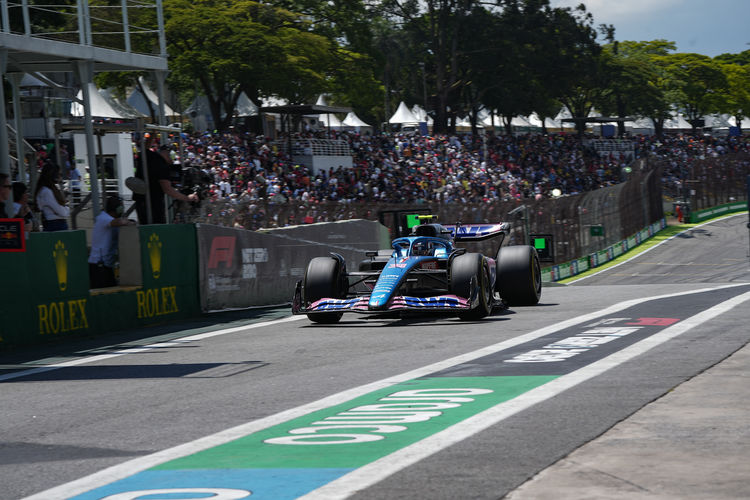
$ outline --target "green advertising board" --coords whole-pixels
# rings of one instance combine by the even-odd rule
[[[154,225],[138,227],[133,247],[140,254],[139,285],[90,290],[86,234],[84,230],[30,233],[25,252],[0,253],[0,265],[3,270],[3,285],[0,289],[0,313],[4,319],[0,324],[0,348],[61,340],[67,337],[108,333],[129,328],[136,328],[194,316],[200,313],[199,295],[197,288],[197,245],[194,225]]]

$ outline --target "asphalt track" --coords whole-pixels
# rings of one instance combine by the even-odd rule
[[[198,322],[79,343],[71,347],[21,352],[0,357],[0,399],[3,403],[0,454],[1,498],[150,498],[246,498],[314,498],[502,498],[540,498],[564,483],[571,498],[583,498],[576,483],[555,472],[566,460],[609,435],[687,382],[748,344],[747,305],[750,301],[747,214],[703,225],[666,242],[635,259],[567,286],[545,288],[539,306],[507,310],[479,322],[465,323],[449,317],[415,317],[398,320],[370,320],[354,315],[335,326],[312,325],[304,318],[288,318],[285,309],[214,315]],[[424,421],[408,425],[334,429],[331,423],[374,418],[361,408],[406,403],[423,411],[449,405]],[[288,447],[277,440],[313,439],[322,422],[339,433],[353,433],[373,440],[367,443]],[[723,498],[750,497],[746,481],[729,482]],[[404,414],[378,407],[374,414],[383,419]],[[598,498],[596,488],[587,490],[588,498]],[[203,493],[187,493],[185,488],[203,488]],[[144,496],[159,489],[172,493]],[[663,469],[677,476],[681,468]]]

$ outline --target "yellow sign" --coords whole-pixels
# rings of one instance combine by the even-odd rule
[[[145,290],[136,292],[137,304],[137,314],[139,319],[146,318],[179,312],[176,300],[176,286],[165,287]]]
[[[58,333],[84,329],[89,327],[86,314],[86,305],[87,299],[74,299],[66,302],[61,301],[38,305],[39,331],[40,334]]]
[[[160,277],[161,267],[162,242],[160,240],[158,235],[153,232],[149,238],[147,246],[149,250],[149,258],[154,279],[158,279]]]
[[[68,256],[68,252],[63,241],[58,240],[54,247],[53,254],[57,276],[59,289],[64,292],[67,288],[68,280],[67,273],[68,275],[68,264],[67,260]]]

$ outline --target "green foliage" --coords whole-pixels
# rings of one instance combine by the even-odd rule
[[[614,26],[601,26],[605,44],[598,42],[593,17],[584,7],[552,7],[549,0],[464,0],[460,2],[441,0],[269,0],[163,0],[170,73],[166,84],[177,93],[183,110],[199,94],[207,96],[217,127],[224,128],[231,119],[223,110],[233,109],[242,91],[257,103],[261,98],[275,96],[297,104],[314,102],[321,93],[329,94],[329,103],[353,107],[358,115],[374,125],[389,119],[399,102],[424,105],[435,119],[435,133],[451,131],[453,119],[476,115],[481,107],[494,110],[508,123],[513,116],[536,112],[542,117],[555,115],[564,104],[575,118],[585,118],[594,107],[604,115],[652,117],[658,128],[675,108],[694,122],[705,114],[723,111],[738,116],[748,109],[746,67],[750,67],[750,51],[711,58],[694,54],[675,54],[675,43],[661,39],[649,41],[616,41]],[[140,33],[157,28],[153,8],[128,8],[133,31],[131,43],[135,52],[154,53],[155,39]],[[119,0],[90,0],[96,14],[94,30],[102,30],[120,17]],[[58,12],[35,18],[35,28],[75,33],[77,19]],[[97,84],[124,92],[135,85],[142,72],[97,74]],[[122,34],[101,39],[116,48],[122,48]],[[43,5],[39,0],[30,0],[31,5]],[[65,0],[66,10],[74,3]]]
[[[686,53],[679,53],[659,57],[658,59],[671,76],[670,84],[672,93],[670,94],[671,100],[678,108],[684,110],[687,119],[695,130],[699,119],[706,115],[720,111],[725,103],[725,94],[728,88],[728,81],[719,63],[713,61],[710,57],[698,54]]]
[[[724,106],[722,111],[729,113],[733,116],[740,125],[744,117],[750,116],[750,65],[745,65],[729,63],[719,65],[720,66],[727,80],[728,90],[725,95]]]

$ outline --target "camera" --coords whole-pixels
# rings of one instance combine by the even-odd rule
[[[198,168],[192,167],[187,167],[183,168],[179,165],[171,165],[170,176],[172,184],[175,188],[183,194],[189,195],[194,193],[198,195],[199,201],[207,198],[210,190],[211,179],[209,175]]]

